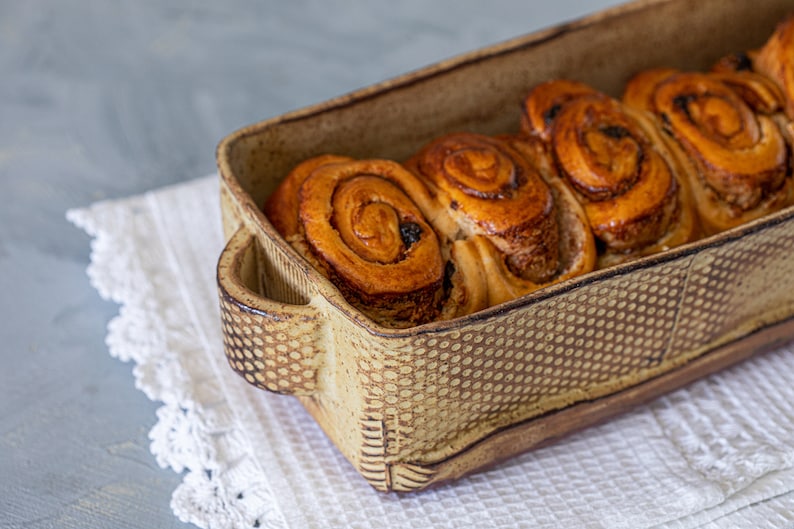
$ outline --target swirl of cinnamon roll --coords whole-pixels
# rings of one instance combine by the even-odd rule
[[[325,154],[308,159],[297,165],[267,199],[264,208],[266,215],[275,228],[285,239],[289,240],[294,238],[301,233],[298,214],[299,208],[299,194],[301,186],[314,170],[323,165],[338,163],[353,162],[354,158],[330,154]]]
[[[708,76],[724,83],[732,89],[754,110],[761,113],[773,115],[782,110],[783,96],[780,90],[772,80],[754,71],[751,58],[753,54],[737,53],[722,57],[710,69]],[[637,73],[626,83],[622,97],[622,102],[633,108],[644,110],[656,114],[655,93],[659,85],[681,71],[671,68],[653,68]]]
[[[598,93],[594,88],[582,82],[566,79],[556,79],[536,85],[527,95],[523,101],[521,119],[521,128],[523,132],[547,142],[551,141],[553,125],[556,117],[566,102],[579,97]]]
[[[452,245],[453,261],[461,272],[473,277],[478,276],[477,265],[467,266],[466,263],[478,263],[485,247],[492,248],[501,264],[501,273],[511,276],[515,288],[503,295],[496,295],[492,287],[495,278],[491,274],[479,275],[491,291],[480,296],[490,305],[530,292],[548,284],[591,270],[594,263],[594,244],[581,208],[571,193],[556,174],[540,141],[509,136],[495,137],[471,133],[456,133],[438,138],[426,145],[406,162],[406,166],[428,182],[432,193],[444,212],[434,220],[434,225]],[[488,241],[474,244],[471,240]]]
[[[710,76],[724,83],[736,92],[738,96],[756,112],[773,116],[783,110],[783,96],[779,88],[768,78],[753,71],[746,70],[728,71],[715,70],[710,72]]]
[[[697,235],[697,222],[677,161],[667,149],[650,119],[592,88],[588,94],[582,89],[577,96],[567,97],[555,114],[549,126],[551,148],[561,173],[571,185],[583,205],[592,230],[604,247],[598,260],[601,267],[659,251],[693,240]],[[533,90],[524,102],[530,107],[539,91]],[[554,91],[553,81],[544,85],[541,93]],[[568,93],[570,83],[560,83],[560,92]]]
[[[446,296],[445,287],[446,263],[439,240],[423,211],[431,202],[424,184],[397,162],[385,160],[355,160],[344,157],[326,156],[309,160],[297,166],[265,204],[265,214],[285,238],[334,283],[346,299],[375,321],[390,327],[405,327],[432,321],[439,316]]]
[[[783,134],[774,118],[763,111],[775,111],[775,90],[749,72],[745,74],[674,73],[655,86],[652,104],[662,127],[673,139],[690,165],[690,182],[703,226],[708,235],[754,219],[781,208],[791,202],[790,153]]]
[[[656,112],[654,100],[655,90],[660,83],[679,71],[671,68],[652,68],[640,72],[634,75],[625,85],[621,100],[626,105],[632,108],[645,111],[654,114]]]

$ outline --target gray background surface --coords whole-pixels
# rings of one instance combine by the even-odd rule
[[[65,211],[101,199],[123,197],[211,173],[215,169],[214,150],[220,138],[241,126],[338,95],[450,57],[617,4],[616,0],[569,0],[550,2],[528,0],[356,1],[328,0],[191,2],[166,0],[116,2],[104,0],[0,0],[0,341],[3,357],[0,373],[0,528],[183,527],[171,512],[168,501],[181,476],[159,468],[149,452],[148,432],[155,422],[157,405],[134,388],[132,366],[109,357],[104,340],[106,326],[119,307],[101,300],[86,278],[90,238],[65,220]]]

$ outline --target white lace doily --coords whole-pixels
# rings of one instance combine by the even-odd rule
[[[135,385],[151,399],[162,403],[151,436],[151,450],[159,464],[184,474],[183,482],[173,493],[171,506],[178,518],[206,528],[263,527],[279,529],[333,527],[357,528],[409,526],[427,528],[489,527],[502,528],[595,528],[794,527],[794,346],[785,347],[698,382],[606,424],[581,432],[550,447],[522,455],[496,468],[435,489],[407,495],[385,494],[374,491],[347,463],[295,399],[257,391],[229,369],[223,354],[215,282],[215,265],[222,246],[217,178],[212,176],[124,200],[104,202],[66,214],[70,220],[93,236],[89,278],[102,297],[119,303],[120,314],[109,324],[107,342],[111,355],[134,364]]]

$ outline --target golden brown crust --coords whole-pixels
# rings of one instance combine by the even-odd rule
[[[555,175],[543,146],[538,141],[512,136],[497,138],[465,134],[448,136],[434,145],[452,147],[452,157],[445,165],[428,145],[425,162],[447,168],[452,175],[424,180],[400,164],[385,160],[361,160],[325,155],[299,163],[265,205],[264,211],[275,227],[306,258],[338,287],[343,296],[375,321],[389,327],[403,327],[466,315],[593,269],[596,249],[582,209],[560,178]],[[418,172],[419,153],[409,164]],[[445,188],[449,176],[455,176],[453,188]],[[508,249],[508,254],[496,247],[493,241]],[[524,276],[516,272],[521,266]]]
[[[675,69],[661,67],[644,70],[636,74],[629,79],[626,84],[621,99],[622,102],[629,107],[653,113],[655,113],[654,100],[654,93],[656,88],[661,82],[677,72]]]
[[[721,80],[721,76],[704,73],[676,73],[660,83],[654,93],[654,103],[658,117],[665,131],[672,137],[695,169],[690,181],[702,223],[707,233],[715,233],[770,213],[790,202],[789,150],[782,132],[773,118],[752,108],[741,95]],[[744,84],[747,90],[752,90],[752,84]]]
[[[547,120],[549,144],[561,174],[575,191],[584,208],[592,230],[605,247],[599,258],[599,268],[651,253],[693,240],[697,235],[697,226],[691,205],[684,195],[679,168],[663,146],[658,146],[653,124],[640,113],[635,113],[616,100],[594,90],[577,89],[572,96],[569,83],[545,83],[542,91],[533,91],[525,101],[525,107],[541,108],[545,105],[533,102],[533,96],[539,96],[546,100],[555,100],[548,92],[558,85],[565,94],[552,119]],[[635,95],[642,101],[648,101],[647,95],[639,92]]]
[[[386,160],[358,160],[325,158],[309,160],[295,169],[285,181],[285,185],[267,202],[266,213],[275,227],[291,225],[293,213],[292,204],[297,204],[296,231],[281,233],[339,288],[346,299],[377,322],[390,327],[404,327],[432,321],[439,316],[444,298],[445,261],[440,243],[420,204],[429,204],[429,197],[423,183],[398,163]],[[297,191],[295,200],[288,194]]]
[[[755,72],[742,70],[734,72],[711,72],[710,77],[718,80],[728,86],[747,104],[756,112],[770,115],[783,111],[783,95],[778,86],[768,78]]]
[[[558,266],[557,243],[557,231],[553,225],[555,218],[555,205],[551,191],[530,160],[508,143],[494,137],[470,133],[455,133],[433,140],[406,162],[406,166],[428,182],[440,206],[447,209],[447,214],[454,219],[457,233],[444,234],[451,240],[480,235],[488,237],[496,247],[506,255],[516,274],[541,282],[555,274]]]
[[[299,190],[305,180],[315,169],[326,164],[352,161],[353,159],[348,157],[329,154],[325,154],[308,159],[295,166],[274,192],[266,200],[263,210],[273,226],[286,240],[299,232],[298,218],[299,200]]]
[[[773,81],[781,91],[784,97],[784,108],[789,120],[794,120],[794,62],[792,58],[794,51],[794,15],[790,15],[780,22],[764,46],[751,56],[753,69]]]
[[[540,175],[551,191],[555,205],[556,226],[558,230],[558,255],[559,263],[554,282],[559,282],[593,270],[596,263],[596,253],[595,241],[584,209],[571,188],[559,174],[544,143],[526,135],[504,135],[499,138],[509,143],[531,161],[538,169]]]
[[[664,135],[656,124],[651,116],[644,112],[624,106],[623,110],[632,117],[648,138],[655,151],[659,153],[675,177],[677,192],[676,200],[677,210],[669,228],[656,242],[642,249],[640,253],[644,255],[649,255],[667,250],[695,240],[702,236],[702,232],[688,176],[692,171],[671,144],[671,140]],[[609,265],[606,260],[601,265]]]
[[[554,79],[537,85],[531,89],[523,101],[521,119],[521,130],[526,134],[540,139],[545,142],[551,141],[552,127],[556,116],[564,104],[572,99],[582,96],[596,94],[596,90],[588,85],[578,81],[566,79]]]
[[[451,244],[451,259],[456,272],[452,276],[454,302],[458,314],[466,313],[508,300],[594,269],[595,245],[582,209],[571,192],[557,175],[542,143],[537,139],[508,135],[493,137],[469,133],[456,133],[439,138],[427,145],[405,164],[427,180],[438,203],[454,221],[454,231],[444,231],[439,222],[436,227]]]

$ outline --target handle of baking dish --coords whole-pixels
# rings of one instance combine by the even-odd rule
[[[310,300],[308,304],[292,304],[271,299],[257,292],[249,285],[257,285],[261,280],[258,262],[265,257],[259,250],[257,240],[245,227],[241,227],[229,240],[218,261],[217,276],[225,353],[231,368],[256,387],[278,393],[296,395],[311,395],[317,392],[318,371],[324,354],[319,341],[324,320],[321,309]]]

